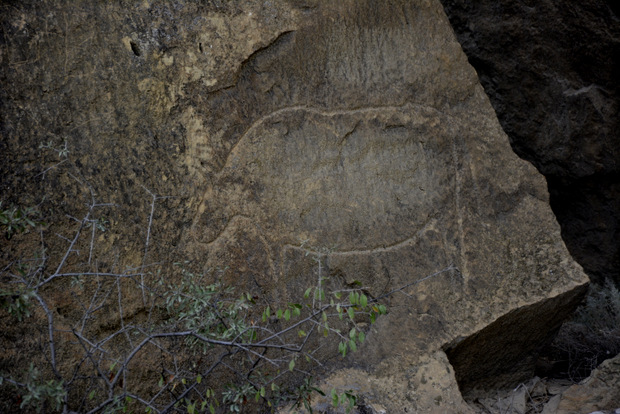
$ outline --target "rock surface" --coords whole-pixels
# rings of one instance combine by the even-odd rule
[[[562,234],[571,253],[594,281],[601,283],[608,277],[620,284],[620,220],[620,105],[620,21],[617,3],[604,0],[569,1],[560,3],[551,0],[535,1],[509,0],[499,4],[495,1],[441,0],[453,27],[480,79],[516,152],[523,158],[531,162],[547,177],[552,207],[562,227]]]
[[[590,377],[580,383],[572,386],[562,393],[555,413],[560,414],[573,414],[590,413],[596,411],[614,411],[620,407],[620,383],[617,378],[620,378],[620,355],[603,362],[600,366],[593,371]]]
[[[407,285],[390,297],[390,314],[376,324],[362,353],[353,356],[351,371],[336,372],[327,382],[346,381],[389,412],[466,412],[456,380],[465,377],[471,387],[490,385],[477,380],[501,370],[504,384],[517,383],[535,367],[514,365],[535,351],[565,316],[562,312],[538,317],[549,303],[567,311],[583,293],[587,278],[566,250],[550,206],[544,180],[531,165],[515,156],[487,98],[453,33],[438,1],[247,1],[235,2],[97,2],[30,2],[0,6],[3,30],[1,55],[1,187],[3,198],[24,205],[40,202],[43,194],[54,194],[44,205],[61,215],[79,210],[86,195],[120,206],[107,212],[113,231],[98,241],[103,267],[106,253],[115,252],[116,261],[134,265],[141,260],[150,195],[160,196],[154,220],[151,260],[187,258],[207,267],[227,264],[233,270],[228,282],[277,302],[300,296],[315,279],[311,259],[299,241],[316,248],[331,247],[326,263],[330,277],[346,285],[359,280],[374,297]],[[493,357],[480,362],[474,377],[459,370],[475,363],[469,355],[451,365],[443,350],[459,348],[467,355],[477,348],[492,351]],[[511,346],[511,337],[523,334],[523,328],[537,332],[524,347]],[[57,151],[65,143],[70,152],[69,160],[58,165]],[[482,331],[484,344],[465,338]],[[75,182],[89,182],[89,192]],[[504,328],[485,330],[495,322]]]

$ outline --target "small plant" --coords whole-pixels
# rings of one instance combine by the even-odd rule
[[[314,378],[310,376],[311,377],[305,377],[302,384],[298,387],[295,393],[296,398],[292,406],[293,410],[304,408],[311,413],[313,412],[311,401],[312,394],[315,393],[325,397],[325,393],[314,385]]]
[[[23,289],[20,291],[13,291],[2,289],[0,289],[0,307],[5,309],[8,313],[14,317],[20,322],[31,315],[31,310],[32,306],[31,301],[35,296],[33,290],[27,289]]]
[[[251,384],[248,383],[240,385],[229,385],[226,389],[222,394],[222,400],[224,405],[227,406],[230,412],[241,412],[242,407],[256,394],[256,390],[252,386]],[[259,393],[260,396],[260,390]]]
[[[110,224],[108,220],[104,217],[100,218],[93,219],[84,225],[87,228],[93,227],[93,228],[102,232],[105,232],[108,228]]]
[[[67,158],[70,152],[68,148],[68,144],[66,139],[64,143],[57,147],[54,145],[53,141],[49,141],[46,143],[41,143],[39,146],[40,149],[48,149],[53,151],[56,152],[59,158]]]
[[[331,393],[332,400],[332,404],[335,408],[341,405],[345,407],[346,413],[349,413],[357,404],[357,396],[353,390],[347,390],[340,394],[334,389]]]
[[[37,219],[38,214],[34,208],[28,208],[24,209],[14,206],[7,208],[2,208],[2,203],[0,200],[0,228],[4,229],[5,236],[7,240],[10,240],[14,234],[22,233],[28,229],[28,227],[35,227],[44,223]]]
[[[27,391],[22,397],[22,401],[19,408],[23,409],[26,408],[35,409],[37,413],[41,412],[46,406],[54,410],[59,410],[62,406],[66,397],[66,393],[62,381],[58,381],[53,379],[49,380],[42,380],[40,371],[31,363],[28,372],[26,380],[23,385]]]

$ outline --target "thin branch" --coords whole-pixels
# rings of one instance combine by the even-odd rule
[[[82,230],[86,222],[90,216],[91,211],[89,210],[84,219],[82,220],[78,229],[76,232],[74,237],[66,251],[55,272],[50,276],[42,282],[41,282],[33,289],[38,289],[42,286],[55,278],[57,274],[59,274],[69,256],[78,240]]]
[[[144,267],[145,267],[150,243],[151,233],[152,226],[155,208],[155,203],[158,199],[162,199],[173,198],[169,196],[158,196],[152,192],[143,185],[141,185],[144,190],[152,197],[150,208],[149,220],[147,227],[147,234],[145,244],[144,252],[142,260],[141,275],[142,295],[143,303],[146,307],[146,297],[144,289]]]
[[[33,177],[36,178],[40,176],[43,175],[42,181],[43,180],[45,180],[45,174],[49,171],[59,166],[68,160],[69,159],[65,159],[49,167],[40,173]]]
[[[50,361],[52,370],[57,379],[63,379],[57,369],[56,356],[55,344],[54,337],[54,326],[53,315],[45,302],[38,293],[33,294],[37,300],[40,304],[46,314],[48,321],[48,341],[50,352]]]

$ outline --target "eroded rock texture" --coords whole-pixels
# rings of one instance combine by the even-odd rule
[[[605,361],[593,371],[590,377],[578,384],[573,385],[556,398],[557,408],[554,403],[549,412],[560,414],[570,414],[600,411],[604,410],[614,412],[620,407],[620,384],[617,379],[620,374],[620,357],[618,356]]]
[[[453,27],[480,79],[516,152],[523,158],[531,162],[547,177],[552,207],[562,227],[562,233],[570,251],[594,281],[601,283],[608,277],[620,284],[620,200],[620,82],[620,22],[617,3],[603,0],[573,1],[483,1],[441,0]]]
[[[124,2],[34,2],[2,6],[2,197],[26,205],[47,193],[55,195],[47,203],[58,212],[79,210],[82,195],[74,177],[88,183],[97,198],[120,206],[107,212],[114,230],[101,237],[102,253],[116,252],[115,261],[132,264],[141,261],[150,193],[168,197],[158,201],[152,234],[152,261],[187,258],[203,266],[231,266],[228,282],[276,302],[298,297],[317,280],[312,259],[300,245],[332,249],[325,262],[327,274],[344,285],[360,280],[374,298],[407,285],[389,298],[391,313],[375,326],[363,351],[353,358],[357,369],[331,377],[359,388],[370,400],[378,400],[391,412],[444,410],[465,411],[454,373],[443,350],[502,318],[505,328],[483,337],[496,356],[478,365],[481,377],[501,370],[507,384],[520,381],[534,366],[515,367],[513,362],[527,357],[565,315],[538,318],[530,306],[552,300],[560,308],[572,305],[588,278],[567,252],[549,205],[544,179],[533,166],[515,156],[486,96],[455,37],[438,1],[308,1],[298,2]],[[50,141],[57,147],[67,141],[70,160],[41,174],[57,160],[38,144]],[[538,331],[524,348],[509,346],[510,334],[521,335],[524,326]]]

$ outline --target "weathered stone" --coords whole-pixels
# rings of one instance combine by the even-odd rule
[[[590,377],[580,383],[572,386],[563,392],[555,413],[560,414],[584,414],[602,410],[617,410],[620,406],[620,383],[617,381],[620,376],[620,355],[603,362],[600,366],[593,371]]]
[[[472,399],[481,390],[483,396],[487,390],[506,388],[525,382],[534,376],[534,368],[541,344],[549,343],[560,327],[562,316],[572,311],[582,299],[585,292],[584,288],[581,292],[575,290],[548,300],[544,300],[532,305],[519,308],[493,322],[481,331],[447,349],[448,356],[457,373],[456,377],[462,392]],[[497,366],[493,365],[499,360],[505,360],[504,364]],[[503,346],[497,345],[500,340]],[[534,319],[537,323],[533,324]]]
[[[618,114],[620,108],[620,22],[616,2],[603,0],[569,1],[560,3],[551,0],[537,1],[493,1],[442,0],[453,27],[480,79],[516,152],[523,158],[531,162],[547,177],[552,207],[562,227],[562,234],[571,253],[594,281],[601,283],[608,277],[620,284],[620,245],[617,241],[620,225],[620,121]]]
[[[152,233],[151,261],[189,259],[205,267],[229,265],[233,271],[226,281],[277,302],[298,297],[316,280],[309,250],[299,245],[332,249],[325,259],[326,274],[345,286],[359,280],[374,298],[395,290],[388,298],[390,313],[375,324],[361,353],[352,356],[356,369],[334,374],[327,382],[346,376],[389,412],[467,412],[444,349],[500,320],[505,329],[485,331],[484,339],[494,358],[480,362],[477,376],[506,370],[505,384],[520,380],[523,370],[511,370],[514,359],[524,360],[565,315],[560,312],[539,319],[536,311],[551,303],[568,310],[588,279],[566,251],[549,204],[544,180],[531,165],[514,155],[481,86],[454,36],[439,2],[431,1],[346,1],[197,3],[178,1],[147,3],[32,2],[16,7],[3,5],[2,84],[2,190],[7,198],[26,205],[46,193],[56,195],[46,203],[60,212],[79,210],[84,193],[69,175],[83,177],[98,199],[121,205],[108,213],[117,234],[103,236],[98,251],[101,257],[115,250],[121,264],[141,263],[149,193],[172,198],[160,199]],[[39,143],[44,140],[59,146],[66,140],[72,159],[47,173],[42,184],[37,175],[57,161],[51,154],[41,161]],[[506,342],[530,327],[538,333],[521,349]]]

